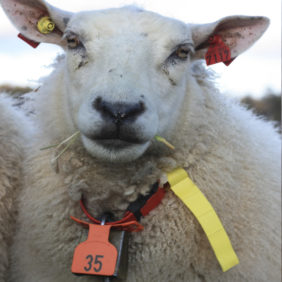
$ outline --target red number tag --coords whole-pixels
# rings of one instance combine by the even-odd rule
[[[209,47],[205,56],[206,61],[207,65],[210,65],[222,62],[226,65],[228,66],[234,59],[231,58],[231,53],[229,48],[222,40],[221,36],[217,35],[215,35],[210,37],[209,42]]]
[[[72,267],[72,273],[94,275],[112,276],[114,274],[116,265],[117,257],[117,248],[108,241],[111,225],[101,225],[89,224],[89,232],[87,240],[77,246],[74,252]]]

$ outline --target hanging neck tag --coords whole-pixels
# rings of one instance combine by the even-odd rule
[[[223,227],[221,222],[212,206],[209,202],[204,195],[188,176],[185,170],[181,168],[179,168],[167,174],[169,184],[172,190],[191,211],[199,222],[207,236],[223,272],[225,272],[239,263],[239,261],[232,247],[231,243],[227,234]]]
[[[74,252],[72,267],[72,273],[79,274],[95,275],[110,276],[114,275],[116,266],[117,258],[118,253],[116,247],[109,242],[109,234],[111,227],[110,225],[103,225],[89,224],[89,232],[88,237],[86,241],[79,244],[76,248]]]

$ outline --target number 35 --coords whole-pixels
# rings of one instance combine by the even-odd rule
[[[100,272],[101,270],[103,265],[101,259],[105,257],[102,255],[96,255],[95,257],[94,266],[93,268],[95,272]],[[88,266],[83,268],[86,271],[90,271],[92,267],[93,260],[93,256],[92,255],[88,255],[86,258],[88,261]]]

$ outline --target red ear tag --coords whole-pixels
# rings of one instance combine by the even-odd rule
[[[79,244],[76,248],[74,252],[72,267],[72,273],[80,274],[95,275],[111,276],[114,274],[116,265],[117,257],[118,253],[116,247],[109,242],[109,234],[111,226],[109,225],[101,225],[89,224],[89,232],[88,237],[86,241]]]
[[[205,58],[207,65],[210,65],[222,62],[227,66],[236,58],[231,58],[231,53],[229,48],[223,41],[220,35],[214,35],[209,38],[209,47],[205,56]]]
[[[25,37],[25,36],[20,33],[19,32],[18,37],[24,41],[32,47],[35,48],[37,48],[40,43],[29,39]]]

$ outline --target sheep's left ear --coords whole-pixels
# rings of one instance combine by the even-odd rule
[[[191,25],[192,31],[192,37],[194,42],[195,48],[195,54],[193,55],[193,59],[204,59],[210,45],[211,44],[209,39],[213,36],[215,38],[220,38],[225,45],[229,47],[230,51],[231,59],[233,59],[253,45],[262,35],[269,26],[269,19],[264,17],[233,16],[231,16],[222,19],[216,22],[208,24],[196,25]]]
[[[60,45],[64,45],[65,43],[62,39],[62,35],[68,21],[72,15],[70,12],[63,11],[52,6],[47,3],[43,0],[0,0],[0,4],[11,21],[20,32],[24,36],[29,39],[37,42],[41,42],[52,43]],[[45,34],[41,33],[38,29],[37,24],[39,20],[44,17],[50,17],[55,24],[55,28],[52,32]]]

